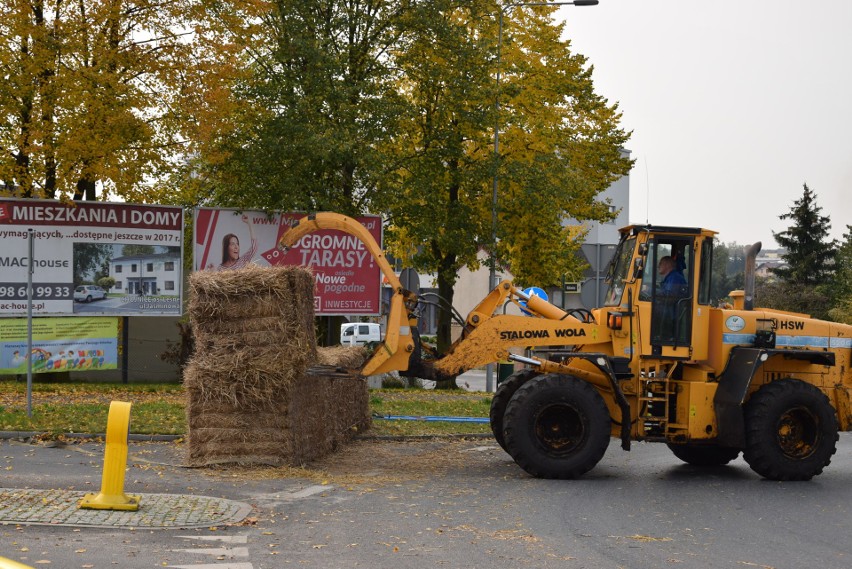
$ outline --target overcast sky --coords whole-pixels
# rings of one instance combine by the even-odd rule
[[[562,7],[557,16],[567,21],[566,33],[575,51],[587,56],[594,69],[596,92],[621,106],[623,127],[633,131],[628,147],[636,161],[631,177],[630,222],[705,227],[719,231],[722,242],[750,243],[761,240],[764,249],[777,247],[771,232],[787,229],[788,221],[779,219],[801,196],[804,182],[816,193],[817,203],[831,219],[831,237],[839,239],[852,221],[852,3],[848,0],[794,1],[784,0],[723,0],[707,2],[680,0],[601,0],[597,7]]]

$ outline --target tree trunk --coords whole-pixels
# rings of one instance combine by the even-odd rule
[[[83,176],[77,182],[73,199],[76,201],[86,200],[87,201],[96,201],[96,184],[94,180],[90,180],[87,176]]]
[[[444,257],[437,273],[438,293],[448,306],[453,306],[454,288],[457,277],[454,267],[455,261],[455,255],[449,255]],[[452,343],[452,324],[451,313],[449,309],[438,310],[437,341],[437,348],[439,353],[446,353]],[[458,389],[457,381],[453,380],[436,382],[435,389]]]
[[[18,151],[14,154],[16,167],[14,177],[17,181],[20,197],[27,198],[33,197],[33,183],[30,168],[30,158],[29,149],[31,141],[31,124],[33,105],[33,100],[31,96],[25,95],[22,99],[19,115],[20,121],[20,129]]]

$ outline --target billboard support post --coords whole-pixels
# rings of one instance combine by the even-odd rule
[[[34,266],[34,231],[31,227],[28,231],[28,266],[27,273],[28,277],[27,286],[27,350],[26,354],[27,364],[27,414],[28,418],[32,418],[32,362],[33,324],[32,320],[33,296],[33,291],[32,282]]]
[[[129,317],[122,317],[121,336],[121,374],[123,384],[128,384],[129,380],[129,357],[128,353],[129,349]]]

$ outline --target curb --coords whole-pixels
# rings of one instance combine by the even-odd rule
[[[351,440],[367,440],[390,441],[408,441],[431,440],[439,440],[446,439],[450,440],[479,439],[494,439],[494,435],[490,433],[471,433],[469,434],[445,434],[423,435],[362,435],[356,436]]]
[[[65,438],[86,440],[87,439],[103,439],[107,436],[103,433],[94,434],[90,433],[54,433],[31,431],[0,431],[0,440],[19,439],[28,439],[48,435],[60,436]],[[129,434],[127,440],[137,442],[170,442],[185,438],[185,435],[163,435]]]

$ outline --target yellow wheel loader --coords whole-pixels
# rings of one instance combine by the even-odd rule
[[[755,472],[772,480],[807,480],[821,473],[835,452],[838,432],[852,430],[852,370],[852,326],[813,319],[806,315],[754,307],[754,261],[761,244],[749,248],[744,291],[732,291],[733,307],[716,308],[710,302],[714,231],[694,228],[635,225],[625,227],[608,271],[608,291],[600,309],[565,311],[516,287],[509,281],[502,281],[467,315],[460,338],[442,355],[419,341],[416,291],[405,290],[374,239],[356,220],[335,213],[312,213],[282,236],[279,246],[287,249],[312,230],[337,229],[358,237],[371,252],[393,290],[384,339],[359,371],[363,376],[395,371],[410,377],[444,380],[476,367],[509,359],[528,366],[502,382],[493,398],[490,419],[495,439],[526,472],[540,478],[574,479],[595,467],[614,436],[627,451],[632,440],[664,442],[680,460],[699,466],[724,465],[741,454]],[[530,317],[505,314],[505,303],[521,304]],[[523,355],[545,352],[547,357]]]

